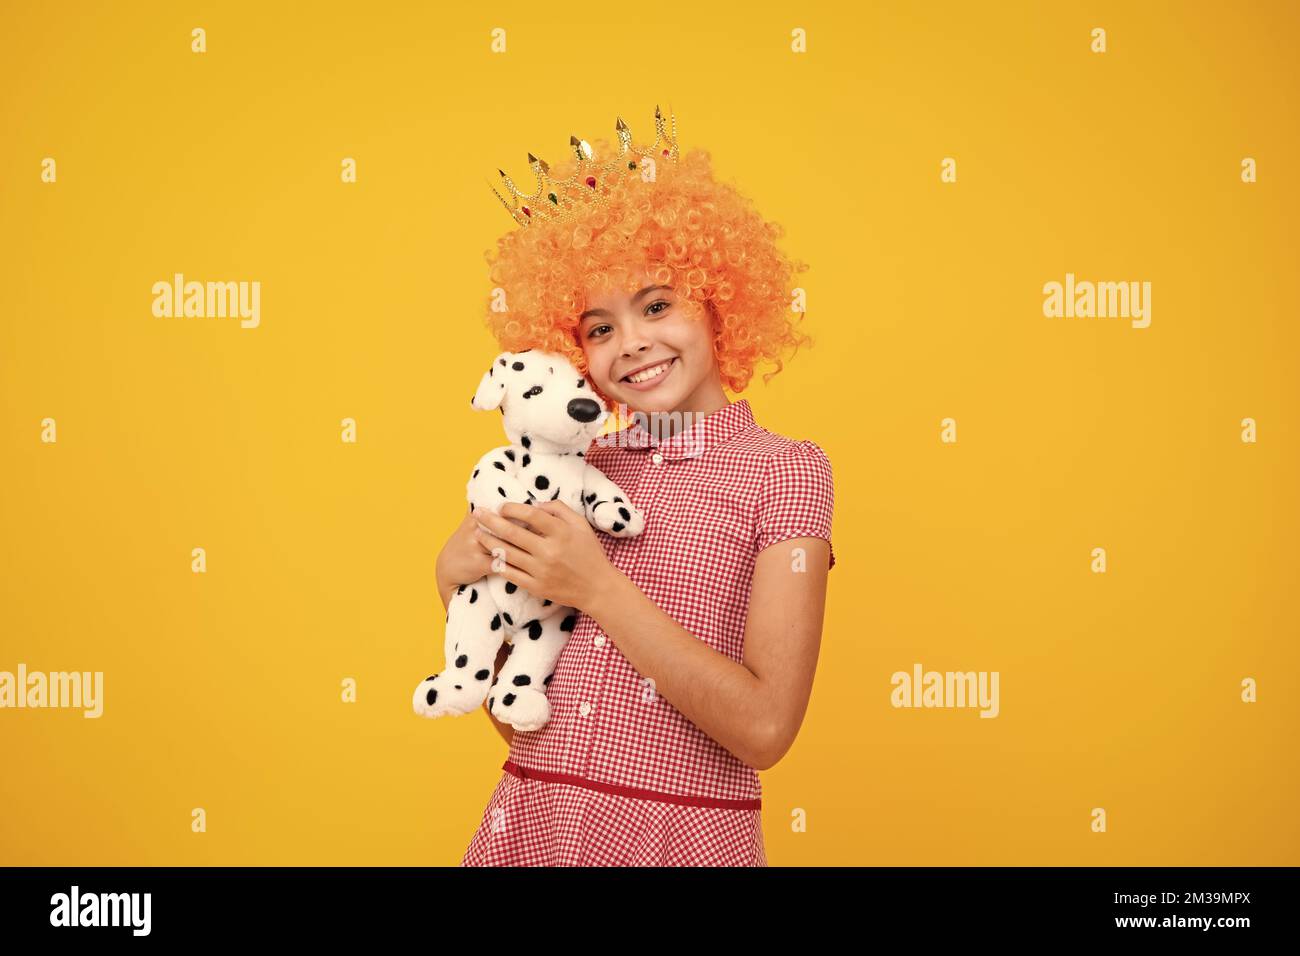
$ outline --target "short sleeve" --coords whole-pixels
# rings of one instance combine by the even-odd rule
[[[771,457],[766,464],[760,489],[757,517],[757,550],[761,551],[773,544],[786,539],[809,536],[826,539],[830,548],[829,569],[835,566],[834,549],[830,545],[834,498],[832,467],[824,451],[814,441],[796,441],[791,448]]]

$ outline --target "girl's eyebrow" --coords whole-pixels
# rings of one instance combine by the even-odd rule
[[[642,289],[632,298],[631,303],[634,307],[640,299],[653,291],[660,290],[666,290],[671,291],[671,287],[667,285],[654,285]],[[598,308],[585,310],[579,317],[580,322],[591,316],[599,316],[612,317],[612,313],[607,310]]]

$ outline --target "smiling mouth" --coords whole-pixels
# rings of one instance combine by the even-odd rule
[[[632,384],[644,384],[661,377],[669,371],[676,358],[675,357],[664,362],[628,376],[624,376],[620,381]]]

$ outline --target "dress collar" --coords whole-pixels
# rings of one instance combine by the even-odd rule
[[[755,421],[747,399],[740,399],[700,418],[693,412],[684,420],[692,424],[663,441],[654,433],[658,430],[653,419],[642,415],[635,416],[631,425],[623,430],[602,437],[629,448],[640,450],[653,448],[669,460],[697,457],[730,439],[737,434],[754,425]],[[648,429],[642,425],[643,418]]]

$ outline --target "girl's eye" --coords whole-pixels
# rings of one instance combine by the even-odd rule
[[[606,324],[602,324],[594,327],[590,330],[589,329],[588,338],[593,337],[599,330],[604,329],[610,328],[610,326]]]
[[[661,305],[665,307],[665,309],[671,307],[671,304],[665,300],[657,300],[648,307],[647,312],[656,307]],[[650,314],[659,314],[664,310],[660,310]]]

